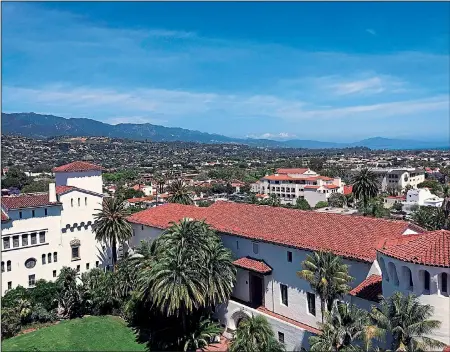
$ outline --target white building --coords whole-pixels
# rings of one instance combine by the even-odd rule
[[[1,246],[2,258],[1,264],[2,276],[2,295],[9,289],[14,288],[19,285],[32,288],[38,279],[54,280],[63,266],[69,266],[81,272],[106,264],[107,255],[101,244],[96,241],[92,228],[95,213],[102,208],[102,167],[84,162],[76,162],[54,168],[56,183],[49,184],[49,192],[42,193],[24,194],[16,196],[2,197],[1,202],[2,213],[1,230],[2,242]]]
[[[150,240],[156,238],[169,226],[171,221],[178,221],[183,218],[202,219],[218,231],[225,245],[232,251],[237,269],[237,279],[232,296],[228,303],[216,309],[216,316],[226,330],[226,337],[231,337],[240,319],[259,313],[267,318],[279,340],[284,342],[287,350],[298,350],[302,347],[308,349],[308,337],[318,332],[318,324],[321,320],[320,301],[307,281],[300,279],[296,274],[307,255],[316,250],[327,250],[343,256],[345,263],[349,265],[349,273],[356,279],[351,284],[353,289],[345,299],[367,310],[377,302],[381,294],[392,293],[381,282],[381,275],[386,275],[377,262],[377,249],[388,250],[396,241],[404,239],[419,239],[426,242],[427,237],[434,238],[434,233],[416,234],[424,230],[405,221],[394,221],[357,216],[353,216],[226,202],[218,202],[207,208],[169,204],[141,212],[128,217],[133,227],[133,236],[130,244],[133,248],[142,240]],[[436,317],[444,324],[434,337],[450,345],[449,313],[440,309],[442,305],[450,306],[449,297],[442,294],[449,288],[442,285],[441,291],[429,291],[426,301],[433,305]],[[443,253],[450,248],[450,231],[443,231],[442,236],[446,238],[443,242],[434,241],[435,251],[427,251],[429,257],[433,257],[432,253],[441,251],[439,270],[431,271],[433,280],[444,273],[450,276],[450,253]]]
[[[428,188],[421,188],[417,189],[412,189],[407,192],[406,199],[402,204],[404,212],[409,212],[418,207],[419,206],[424,206],[441,207],[444,199],[432,194]]]
[[[381,191],[385,191],[389,189],[397,189],[400,191],[404,191],[407,186],[409,186],[413,188],[417,188],[417,185],[425,181],[425,174],[424,170],[413,168],[371,168],[370,171],[374,173],[378,176],[379,185]],[[354,175],[360,171],[360,169],[354,169],[350,171],[350,176]]]
[[[340,178],[331,178],[319,175],[315,172],[307,168],[285,169],[282,168],[277,170],[275,174],[271,175],[267,175],[251,186],[251,191],[260,194],[276,194],[280,199],[282,204],[295,204],[298,198],[304,198],[312,208],[320,201],[327,201],[330,195],[334,193],[343,193],[343,184]]]

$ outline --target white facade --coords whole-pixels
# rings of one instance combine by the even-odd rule
[[[425,171],[413,168],[373,168],[369,170],[374,173],[378,176],[379,185],[381,190],[385,191],[389,189],[397,189],[402,192],[408,186],[413,188],[417,188],[417,185],[425,181]],[[350,170],[352,175],[360,171],[359,169]]]
[[[43,205],[4,209],[9,219],[2,222],[2,295],[10,288],[14,288],[20,285],[26,287],[33,287],[35,282],[40,279],[52,281],[57,277],[62,267],[67,266],[76,269],[81,273],[94,267],[105,265],[110,261],[102,244],[96,241],[92,228],[95,213],[102,208],[102,179],[100,171],[85,171],[87,172],[60,173],[56,172],[56,190],[54,184],[50,184],[50,191],[45,195],[50,200]],[[76,186],[76,188],[60,186]]]
[[[443,198],[438,197],[430,192],[429,188],[421,188],[417,189],[412,189],[407,192],[406,199],[403,203],[402,201],[404,211],[408,212],[418,206],[426,206],[441,207],[444,200]]]

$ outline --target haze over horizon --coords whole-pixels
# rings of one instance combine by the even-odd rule
[[[449,55],[450,3],[143,3],[76,2],[72,3],[2,3],[3,112],[34,112],[66,117],[85,117],[111,124],[124,123],[150,123],[242,138],[292,139],[349,142],[375,137],[411,139],[448,139],[450,78]]]

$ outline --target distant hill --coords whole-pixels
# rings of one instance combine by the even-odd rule
[[[263,147],[278,147],[320,149],[331,148],[364,147],[372,149],[416,149],[449,148],[448,143],[442,142],[425,142],[409,140],[391,139],[379,137],[371,138],[352,143],[338,143],[309,140],[295,140],[279,141],[264,139],[243,139],[227,137],[222,135],[208,133],[180,128],[166,127],[147,123],[143,124],[131,124],[131,123],[112,125],[91,119],[85,118],[65,118],[52,115],[45,115],[33,113],[2,113],[2,134],[19,135],[35,138],[45,138],[59,136],[102,136],[116,138],[124,138],[136,140],[165,141],[178,141],[208,143],[237,143]]]

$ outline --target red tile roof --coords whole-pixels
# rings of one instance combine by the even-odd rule
[[[77,187],[71,186],[62,185],[60,186],[56,186],[56,193],[59,195],[67,192],[72,190],[76,188]]]
[[[312,185],[307,185],[303,188],[306,189],[317,189],[321,187],[322,186]]]
[[[228,351],[228,347],[231,342],[223,336],[220,336],[220,342],[216,343],[212,343],[202,349],[199,349],[195,352],[202,352],[200,351],[209,352],[215,351],[220,352],[224,352]]]
[[[126,200],[130,203],[134,203],[139,202],[149,201],[153,200],[154,197],[150,196],[146,196],[148,197],[133,198],[129,199]]]
[[[251,239],[309,250],[327,250],[343,256],[369,262],[373,262],[376,258],[376,250],[380,243],[387,239],[402,238],[402,234],[410,228],[410,224],[406,222],[367,217],[325,213],[230,202],[219,201],[208,207],[203,208],[176,204],[169,204],[145,210],[132,215],[127,219],[131,222],[164,229],[170,226],[170,222],[177,222],[185,217],[204,220],[217,231]]]
[[[391,257],[405,261],[419,264],[442,267],[450,267],[450,231],[446,230],[440,230],[427,232],[417,235],[409,235],[399,241],[393,241],[385,243],[382,248],[379,249],[379,252]]]
[[[325,188],[330,189],[334,189],[339,188],[339,186],[332,184],[330,185],[324,185]]]
[[[9,220],[9,218],[7,214],[2,210],[1,211],[1,221],[4,222]]]
[[[349,292],[349,294],[360,298],[375,302],[379,302],[381,300],[380,297],[382,294],[382,277],[379,275],[371,275],[360,283],[359,285]]]
[[[308,168],[280,168],[276,170],[276,173],[281,174],[303,174],[309,170]]]
[[[53,168],[52,171],[55,172],[74,172],[93,171],[103,171],[104,169],[103,167],[90,163],[82,161],[76,161],[71,163],[57,167]]]
[[[248,257],[243,257],[234,261],[233,264],[238,267],[248,270],[264,274],[269,274],[272,270],[272,268],[263,261]]]
[[[288,318],[277,313],[273,312],[262,306],[261,306],[257,308],[257,310],[268,315],[289,323],[307,331],[316,334],[321,334],[321,330],[318,329],[305,324],[290,318]]]
[[[58,202],[49,202],[49,197],[48,193],[36,193],[34,194],[26,194],[15,196],[9,196],[1,198],[1,204],[3,208],[8,209],[15,209],[26,208],[39,207],[49,205],[47,206],[62,204]]]
[[[351,194],[352,192],[352,185],[345,185],[344,188],[344,195]]]

